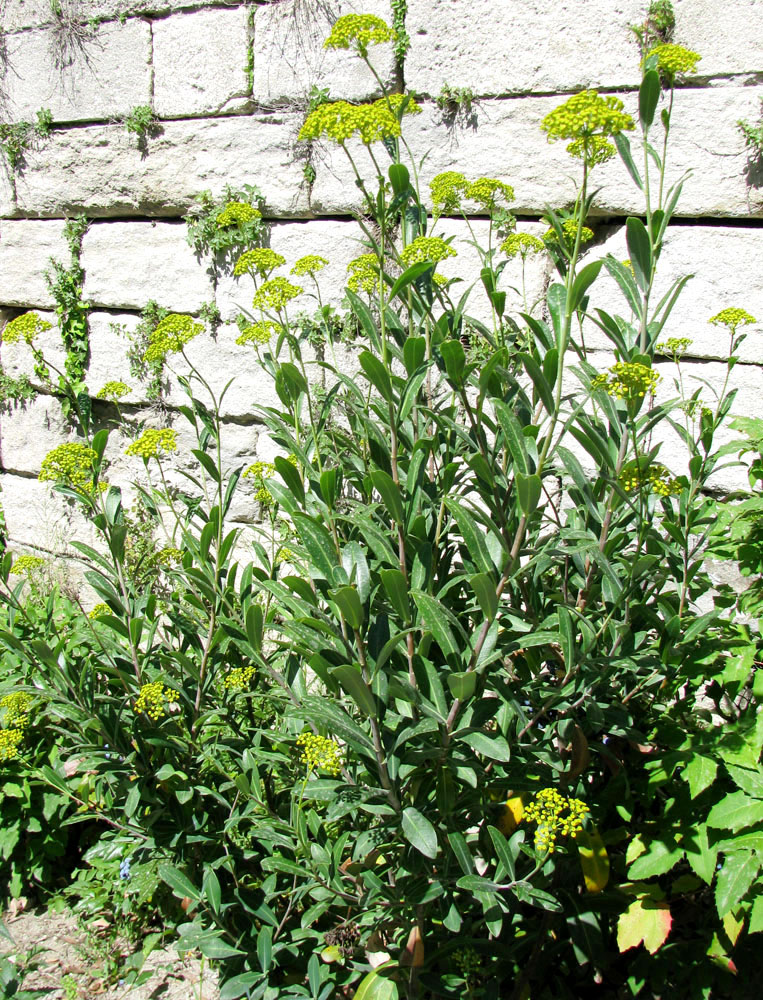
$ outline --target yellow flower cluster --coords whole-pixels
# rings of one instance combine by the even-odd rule
[[[96,398],[113,402],[117,402],[120,399],[128,395],[132,390],[128,385],[120,381],[108,381],[98,392]]]
[[[261,219],[261,212],[248,203],[242,202],[230,202],[216,215],[216,224],[218,228],[225,228],[250,222]]]
[[[356,105],[341,101],[321,105],[308,115],[298,137],[301,140],[314,140],[324,136],[338,143],[344,143],[357,133],[362,142],[368,145],[392,137],[400,137],[401,129],[397,114],[405,95],[391,95],[386,99],[380,99],[370,104]],[[423,109],[410,97],[404,113],[419,114]]]
[[[11,571],[14,575],[28,575],[40,568],[45,564],[45,559],[41,557],[29,555],[22,555],[16,559],[12,566]]]
[[[257,248],[244,252],[238,259],[234,267],[234,276],[257,273],[262,277],[266,278],[278,267],[285,263],[285,258],[269,248]]]
[[[277,328],[276,324],[270,321],[252,323],[245,327],[242,331],[240,335],[236,340],[236,344],[242,346],[250,344],[255,346],[267,344],[270,340]]]
[[[289,273],[297,276],[314,275],[328,265],[329,261],[325,258],[319,255],[306,255],[297,260]]]
[[[173,452],[177,451],[177,434],[175,430],[170,428],[157,429],[148,427],[141,436],[126,449],[125,454],[129,456],[140,456],[146,461],[151,458],[158,458],[160,454]]]
[[[142,685],[137,699],[134,705],[134,710],[136,714],[144,713],[155,722],[166,714],[165,703],[173,692],[157,681]]]
[[[166,546],[158,551],[156,557],[158,562],[164,566],[169,566],[180,561],[182,557],[182,552],[178,547]]]
[[[356,42],[360,51],[365,52],[369,44],[377,44],[392,41],[397,37],[393,28],[380,18],[369,14],[349,14],[341,17],[336,21],[329,36],[324,43],[324,48],[347,49],[352,48],[352,43]]]
[[[445,213],[455,213],[460,209],[462,196],[465,196],[469,184],[464,175],[455,171],[446,171],[435,176],[430,183],[430,188],[434,210],[436,217]]]
[[[678,74],[689,74],[695,72],[696,64],[703,58],[697,53],[679,45],[666,43],[654,47],[648,52],[646,59],[656,54],[658,62],[658,68],[669,77],[673,78]]]
[[[298,737],[296,743],[303,749],[299,760],[305,764],[309,770],[323,770],[335,776],[340,773],[342,765],[342,755],[339,746],[331,739],[305,731]]]
[[[494,212],[498,207],[497,203],[500,198],[509,203],[514,199],[514,190],[510,185],[493,178],[482,177],[468,184],[466,192],[466,197],[478,203],[487,212]]]
[[[677,338],[673,337],[659,343],[655,347],[656,351],[670,354],[675,358],[682,356],[686,352],[693,342],[691,338]]]
[[[18,756],[18,747],[23,738],[23,731],[18,729],[4,729],[0,731],[0,762],[5,762]]]
[[[571,97],[544,117],[540,128],[547,133],[549,142],[561,139],[573,140],[567,147],[568,154],[580,158],[587,157],[590,163],[600,163],[614,155],[615,149],[606,138],[636,128],[632,117],[624,111],[624,102],[613,96],[601,97],[595,90],[585,90]]]
[[[533,802],[524,807],[523,819],[537,823],[534,840],[536,850],[549,854],[554,853],[558,837],[571,836],[574,840],[583,828],[583,821],[588,812],[586,804],[578,799],[564,797],[553,788],[544,788],[536,794]]]
[[[239,691],[248,686],[254,674],[254,666],[250,666],[243,668],[234,668],[227,674],[223,682],[224,687],[230,690]]]
[[[537,254],[543,252],[545,248],[544,242],[537,237],[526,233],[511,233],[503,242],[500,247],[501,251],[507,256],[511,258],[520,255],[524,261],[527,256]]]
[[[727,308],[710,318],[708,322],[715,325],[725,325],[729,330],[735,331],[738,326],[749,325],[759,322],[742,308],[731,308]]]
[[[0,708],[4,709],[4,726],[8,729],[17,729],[23,731],[29,724],[29,717],[33,701],[32,697],[28,693],[21,691],[14,691],[0,698]]]
[[[377,285],[379,262],[375,254],[364,254],[349,262],[347,270],[350,275],[347,284],[350,289],[357,293],[361,291],[373,292]]]
[[[592,380],[591,387],[592,392],[603,390],[613,397],[624,400],[633,400],[644,397],[647,393],[654,394],[656,386],[660,380],[660,376],[650,368],[640,363],[618,362],[605,373],[598,375]]]
[[[258,289],[253,298],[253,307],[258,308],[270,308],[280,312],[290,300],[302,294],[304,290],[299,286],[293,285],[284,277],[278,276],[266,282]]]
[[[644,488],[662,497],[669,497],[681,493],[683,486],[679,481],[671,476],[669,471],[665,466],[658,463],[654,463],[642,472],[638,467],[625,471],[620,477],[620,482],[626,492],[633,492]]]
[[[27,312],[8,322],[2,333],[2,341],[8,345],[22,339],[30,345],[38,334],[51,328],[51,323],[44,320],[35,312]]]
[[[563,234],[566,246],[571,249],[574,245],[577,232],[577,222],[573,219],[568,219],[561,224]],[[588,226],[583,226],[581,230],[581,245],[591,241],[594,236],[593,232]],[[555,230],[552,226],[543,235],[543,241],[546,243],[554,243],[559,241]]]
[[[243,477],[253,479],[257,488],[255,494],[255,500],[267,506],[273,503],[273,497],[265,485],[264,480],[273,477],[276,471],[274,464],[268,462],[258,461],[249,466],[243,473]]]
[[[449,279],[445,276],[439,273],[435,272],[432,276],[433,283],[441,287],[445,286],[448,282]]]
[[[186,344],[203,330],[203,325],[194,322],[189,314],[172,314],[163,318],[149,337],[149,343],[144,355],[144,360],[148,362],[163,361],[168,353],[179,351]]]
[[[444,240],[438,237],[417,237],[413,242],[403,249],[401,256],[404,263],[408,266],[424,261],[437,263],[449,257],[457,257],[457,252]]]
[[[98,602],[91,610],[88,614],[88,618],[92,620],[96,620],[105,615],[111,614],[111,610],[105,602]]]
[[[85,445],[77,442],[71,442],[58,446],[46,455],[41,464],[41,470],[38,477],[39,481],[51,481],[61,483],[85,491],[90,491],[93,487],[93,480],[94,464],[97,459],[96,451]]]

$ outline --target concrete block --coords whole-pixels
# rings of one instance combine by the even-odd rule
[[[203,114],[228,113],[245,109],[248,105],[250,88],[246,71],[248,52],[251,41],[248,19],[249,13],[246,5],[232,9],[210,9],[158,20],[153,25],[154,104],[160,117],[179,117]]]
[[[676,41],[703,56],[696,70],[701,78],[742,75],[750,83],[758,83],[763,67],[763,36],[761,32],[761,8],[758,0],[726,0],[721,4],[708,0],[673,0],[676,17]]]
[[[205,302],[213,299],[211,279],[204,266],[199,263],[186,241],[186,227],[183,223],[119,222],[103,222],[92,225],[84,237],[81,260],[85,273],[85,297],[96,305],[119,309],[142,308],[150,298],[177,312],[195,312]]]
[[[39,473],[43,459],[54,448],[71,439],[71,427],[64,416],[60,402],[53,396],[41,395],[21,406],[17,406],[0,414],[0,464],[5,472],[35,476]]]
[[[280,3],[258,6],[254,16],[254,99],[260,105],[271,106],[292,102],[306,103],[311,87],[328,88],[333,100],[361,101],[382,95],[378,83],[363,61],[347,50],[325,50],[323,44],[337,18],[348,13],[370,13],[391,22],[391,12],[388,0],[334,0],[330,3],[313,4],[300,0],[286,0]],[[394,80],[394,55],[390,43],[370,47],[369,53],[372,64],[384,82],[389,83]]]
[[[4,157],[0,157],[0,219],[6,217],[14,215],[16,211],[15,197],[14,178],[10,169]]]
[[[43,151],[29,155],[27,169],[16,181],[20,212],[51,217],[83,211],[92,217],[137,215],[177,216],[188,211],[195,195],[206,188],[218,197],[228,183],[236,189],[247,183],[259,184],[266,199],[266,213],[276,216],[297,216],[308,212],[307,192],[300,163],[296,159],[294,146],[301,119],[298,115],[277,115],[251,118],[238,117],[165,123],[162,134],[149,140],[148,153],[144,158],[122,126],[97,126],[54,133]]]
[[[50,267],[50,257],[56,258],[68,265],[69,251],[63,236],[64,223],[60,221],[36,220],[3,220],[0,224],[0,304],[22,308],[53,307],[54,301],[45,282],[45,273]]]
[[[637,86],[640,79],[639,50],[629,25],[644,20],[644,0],[588,0],[583,4],[569,0],[561,3],[550,0],[486,0],[471,4],[456,0],[409,0],[406,25],[412,44],[406,59],[406,85],[416,92],[436,97],[444,84],[472,90],[477,97],[526,93],[545,93],[591,87],[599,88]]]
[[[170,13],[174,11],[216,6],[223,7],[240,4],[241,0],[58,0],[63,17],[54,16],[49,0],[3,0],[0,9],[7,32],[44,25],[70,21],[86,25],[91,21],[113,20],[128,17]]]
[[[74,122],[114,118],[126,115],[132,107],[150,103],[150,27],[141,20],[132,19],[122,24],[115,22],[102,25],[85,33],[80,40],[72,41],[53,28],[23,32],[7,36],[7,67],[4,84],[8,97],[8,112],[14,120],[34,120],[34,113],[41,108],[49,108],[55,122]]]
[[[42,483],[35,479],[2,472],[0,479],[2,501],[9,539],[13,549],[14,543],[39,548],[51,553],[55,558],[73,556],[75,552],[71,545],[72,540],[77,539],[91,545],[98,545],[97,532],[75,507],[55,492],[50,483]]]

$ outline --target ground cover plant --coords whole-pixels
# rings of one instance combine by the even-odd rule
[[[538,122],[551,142],[563,141],[580,177],[575,203],[548,209],[544,238],[515,230],[512,187],[496,179],[444,172],[425,189],[405,139],[406,119],[421,110],[413,95],[387,92],[373,103],[320,102],[306,115],[301,140],[336,142],[349,158],[363,202],[357,219],[367,250],[347,269],[348,324],[322,306],[309,324],[295,317],[306,288],[319,290],[325,259],[314,254],[291,262],[263,243],[254,195],[217,206],[207,196],[196,224],[197,246],[233,252],[235,274],[252,281],[253,299],[237,340],[272,379],[280,405],[255,408],[280,453],[272,462],[227,469],[223,460],[223,398],[184,350],[204,329],[196,317],[151,308],[138,361],[174,373],[188,396],[178,415],[195,440],[182,475],[173,466],[177,427],[132,427],[117,406],[130,387],[111,382],[98,395],[114,409],[81,408],[64,382],[49,386],[73,401],[82,434],[47,455],[40,475],[93,522],[100,545],[76,544],[100,603],[86,613],[73,599],[35,584],[39,557],[3,555],[0,768],[20,792],[4,795],[2,859],[11,894],[43,882],[47,855],[74,851],[63,831],[81,830],[79,870],[67,892],[84,911],[116,913],[124,933],[162,925],[219,967],[222,998],[420,998],[739,997],[754,979],[756,934],[763,930],[760,638],[754,627],[726,613],[740,598],[722,591],[711,611],[696,608],[709,588],[707,552],[738,558],[754,580],[760,576],[760,421],[738,424],[746,440],[720,447],[717,432],[733,411],[734,391],[685,381],[680,362],[690,344],[664,331],[687,277],[658,298],[654,291],[665,235],[682,193],[669,161],[674,83],[697,67],[699,55],[664,41],[645,52],[637,120],[616,97],[583,90]],[[584,255],[598,166],[616,156],[643,197],[643,215],[627,219],[628,261]],[[437,234],[441,218],[476,212],[491,220],[478,284],[468,289],[436,270],[460,245]],[[339,18],[325,44],[368,62],[369,46],[396,44],[395,29],[369,14]],[[751,495],[735,508],[708,495],[709,478],[739,453],[752,456]],[[508,260],[548,253],[557,272],[540,303],[504,280]],[[720,302],[710,322],[729,337],[728,375],[752,318],[739,303]],[[140,509],[131,511],[108,471],[115,446],[134,460]],[[40,798],[54,821],[54,844],[6,833],[14,817],[39,816]],[[346,326],[356,329],[354,378],[333,362],[333,336]],[[244,490],[260,520],[253,535],[230,526],[232,503]],[[43,320],[27,313],[6,325],[2,338],[33,344]],[[583,333],[595,326],[609,341],[612,363],[597,369]],[[658,440],[667,427],[684,443],[681,467],[663,465]],[[591,289],[606,272],[619,290],[608,309],[589,310]],[[657,403],[655,358],[675,365],[675,392]],[[733,517],[731,541],[715,529]],[[314,351],[323,320],[326,350]]]

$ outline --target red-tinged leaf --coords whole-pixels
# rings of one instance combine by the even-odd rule
[[[576,838],[586,889],[590,894],[602,891],[608,883],[610,868],[609,859],[605,845],[597,828],[593,825],[590,832],[585,830],[580,831]]]
[[[655,954],[666,940],[671,930],[672,919],[668,902],[651,899],[647,896],[636,897],[626,911],[618,918],[617,943],[621,953],[643,943],[649,954]]]

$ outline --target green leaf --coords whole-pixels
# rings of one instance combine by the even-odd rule
[[[585,265],[578,273],[573,284],[571,295],[570,308],[571,312],[577,310],[586,292],[598,276],[603,265],[603,260],[598,260]]]
[[[476,595],[481,608],[486,618],[492,620],[497,613],[499,601],[496,592],[496,586],[491,576],[486,573],[473,575],[469,580],[470,584]]]
[[[383,363],[374,355],[367,351],[362,351],[358,357],[359,364],[370,383],[374,386],[383,398],[389,402],[393,401],[393,396],[391,382],[389,374]]]
[[[204,451],[199,449],[192,449],[191,452],[213,481],[218,484],[221,480],[221,475],[212,457]]]
[[[400,275],[395,282],[391,290],[389,297],[390,302],[393,299],[412,283],[414,282],[428,271],[434,270],[434,265],[428,261],[421,261],[411,266]]]
[[[659,75],[656,70],[648,70],[644,75],[639,91],[639,117],[643,129],[647,133],[653,122],[661,90]]]
[[[470,559],[474,561],[483,574],[489,574],[493,572],[493,562],[490,556],[486,540],[486,536],[473,516],[463,505],[453,498],[446,498],[445,503],[447,508],[454,517],[464,541]]]
[[[389,474],[381,470],[376,470],[370,473],[369,478],[373,487],[379,493],[386,508],[393,520],[399,524],[404,524],[404,513],[400,489]]]
[[[257,951],[259,964],[263,972],[266,973],[270,970],[272,963],[272,941],[273,929],[265,923],[260,929],[257,936]]]
[[[363,607],[357,589],[353,586],[347,585],[331,591],[330,595],[337,605],[345,619],[353,630],[358,630],[362,627],[364,619]]]
[[[549,288],[547,294],[547,301],[554,331],[557,348],[560,348],[566,310],[566,290],[564,286],[555,282]]]
[[[426,339],[423,337],[408,337],[403,346],[403,358],[405,367],[409,376],[413,374],[424,362],[426,355]]]
[[[696,797],[714,782],[717,772],[717,763],[713,759],[695,754],[684,768],[681,776],[688,782],[692,799]]]
[[[687,859],[693,871],[700,878],[708,885],[712,883],[715,873],[716,862],[718,853],[716,848],[709,845],[707,830],[705,824],[700,824],[692,833],[691,838],[685,838],[683,845],[686,850]]]
[[[373,970],[362,979],[354,995],[354,1000],[398,1000],[399,994],[396,984],[391,980],[383,977],[381,972],[388,964],[383,965]]]
[[[181,871],[165,863],[158,866],[158,876],[181,898],[188,897],[193,900],[200,901],[202,897],[199,891]]]
[[[537,508],[542,494],[542,484],[540,476],[536,474],[528,475],[524,475],[521,471],[516,471],[515,476],[517,488],[518,500],[520,509],[525,517],[529,517]]]
[[[736,906],[747,893],[754,881],[760,869],[760,862],[755,853],[747,851],[733,851],[726,854],[723,866],[718,874],[715,897],[718,914],[721,918]]]
[[[522,353],[519,357],[527,373],[533,382],[534,388],[548,413],[553,413],[554,409],[554,399],[552,386],[550,385],[541,368],[532,356],[528,354]]]
[[[509,877],[513,881],[516,877],[514,858],[510,850],[505,836],[495,827],[488,825],[487,829],[498,859],[505,869]]]
[[[463,835],[458,831],[450,831],[447,835],[447,839],[459,865],[466,876],[474,874],[474,866],[473,859],[466,840]]]
[[[648,289],[651,278],[653,264],[651,246],[649,236],[643,223],[637,218],[629,217],[626,221],[626,239],[630,258],[637,284],[644,292]]]
[[[526,475],[530,473],[530,464],[525,444],[525,440],[520,422],[507,404],[501,400],[494,399],[492,404],[504,435],[505,443],[509,450],[516,469]]]
[[[364,681],[359,667],[351,665],[342,665],[331,669],[331,675],[336,678],[343,689],[352,699],[361,711],[367,716],[376,717],[376,704],[371,690]]]
[[[759,822],[763,821],[763,801],[748,797],[745,793],[740,791],[729,794],[713,807],[707,819],[707,826],[712,828],[727,829],[734,832]]]
[[[477,676],[474,671],[465,671],[461,672],[455,672],[448,675],[447,680],[448,686],[454,698],[463,701],[467,700],[473,696],[476,688]]]
[[[580,830],[575,841],[580,856],[581,866],[587,891],[593,893],[602,891],[608,883],[610,868],[609,856],[601,836],[596,826],[592,825],[590,830]]]
[[[749,795],[755,798],[763,799],[763,775],[760,770],[752,770],[727,763],[724,765],[737,786]]]
[[[263,628],[263,612],[260,605],[251,603],[246,612],[245,625],[248,639],[253,648],[258,652],[261,652]]]
[[[329,581],[333,580],[334,568],[337,564],[337,555],[330,535],[325,527],[305,514],[296,512],[291,516],[300,538],[308,553],[309,558],[315,568]]]
[[[274,466],[287,487],[298,502],[303,505],[305,501],[305,494],[304,487],[299,472],[291,462],[281,456],[277,456],[274,460]]]
[[[491,759],[503,762],[509,762],[511,754],[510,748],[505,738],[500,735],[491,735],[478,731],[462,735],[458,735],[457,740],[465,743],[477,752]]]
[[[763,931],[763,894],[755,897],[750,915],[749,928],[749,933],[758,933]]]
[[[613,139],[619,154],[625,166],[637,187],[643,191],[643,183],[632,156],[630,148],[630,143],[625,133],[622,132],[615,135]]]
[[[413,598],[423,619],[424,628],[431,632],[446,657],[450,655],[458,656],[458,646],[441,603],[431,596],[420,591],[412,591]]]
[[[628,870],[628,877],[632,880],[637,880],[663,874],[671,870],[684,856],[684,851],[673,844],[654,839],[648,846],[647,851],[639,856],[631,865]]]
[[[447,375],[452,384],[458,387],[462,385],[463,379],[463,375],[466,364],[466,358],[464,349],[459,340],[454,339],[450,339],[445,341],[440,345],[439,350],[444,362]]]
[[[401,570],[395,569],[382,569],[379,574],[386,594],[397,614],[408,624],[411,620],[407,582]]]
[[[430,859],[436,858],[438,851],[437,835],[434,826],[416,808],[408,807],[403,810],[402,819],[402,830],[405,837],[414,848]]]
[[[394,163],[388,169],[388,175],[395,195],[402,195],[410,188],[410,175],[408,169],[402,164]]]

